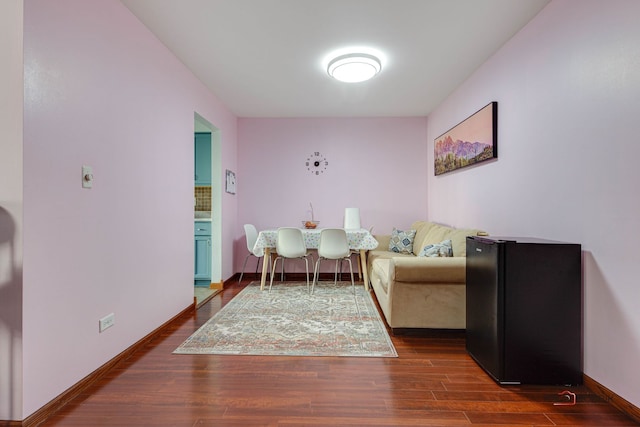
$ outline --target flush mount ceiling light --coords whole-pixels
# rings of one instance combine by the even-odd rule
[[[335,57],[329,63],[327,69],[328,74],[334,78],[340,81],[352,83],[365,81],[370,79],[376,75],[381,69],[381,62],[376,56],[364,53],[349,53]]]

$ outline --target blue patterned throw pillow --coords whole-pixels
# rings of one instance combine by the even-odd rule
[[[453,257],[452,240],[445,240],[438,244],[430,244],[425,246],[421,251],[418,256],[421,257]]]
[[[416,230],[403,231],[393,228],[389,245],[389,251],[397,253],[405,253],[410,254],[413,250],[413,244]]]

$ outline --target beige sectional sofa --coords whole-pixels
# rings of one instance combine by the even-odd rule
[[[418,221],[412,224],[411,229],[416,230],[412,252],[408,254],[393,252],[389,250],[390,235],[375,235],[379,243],[378,249],[368,252],[367,265],[369,278],[377,299],[389,326],[393,329],[416,328],[443,329],[464,329],[466,312],[465,290],[466,274],[466,236],[488,234],[477,229],[457,229],[426,221]],[[430,244],[437,244],[451,239],[452,257],[418,257],[424,247]]]

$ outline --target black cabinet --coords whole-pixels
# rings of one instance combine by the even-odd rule
[[[469,355],[500,384],[582,384],[582,312],[581,245],[529,238],[491,237],[472,236],[467,238],[466,289],[466,345]]]

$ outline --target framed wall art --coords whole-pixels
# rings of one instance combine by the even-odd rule
[[[236,194],[236,177],[235,173],[229,170],[226,170],[226,176],[225,191],[228,193],[232,194]]]
[[[497,158],[497,102],[493,101],[434,140],[434,165],[435,175],[439,175],[486,161]]]

